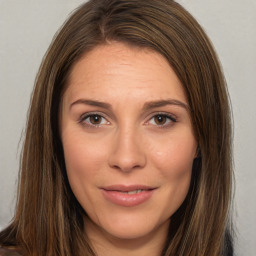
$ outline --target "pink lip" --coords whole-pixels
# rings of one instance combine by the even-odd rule
[[[130,207],[139,205],[150,199],[152,195],[156,189],[155,187],[151,187],[143,185],[113,185],[101,188],[104,197],[109,201],[115,204],[122,206]],[[142,190],[142,191],[135,194],[129,194],[123,192],[135,191],[136,190]]]

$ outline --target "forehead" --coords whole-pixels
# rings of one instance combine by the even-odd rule
[[[83,92],[88,94],[93,97],[113,96],[121,98],[126,97],[128,92],[135,97],[139,95],[144,94],[153,99],[155,95],[156,97],[163,97],[168,94],[170,98],[174,95],[185,101],[186,99],[183,87],[180,81],[167,61],[161,54],[146,48],[131,47],[122,43],[116,42],[98,46],[83,56],[72,68],[69,79],[68,88],[65,94],[70,98],[78,97]]]

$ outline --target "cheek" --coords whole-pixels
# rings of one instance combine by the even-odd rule
[[[63,141],[64,154],[67,173],[69,182],[72,189],[75,194],[80,194],[86,191],[89,187],[84,185],[88,184],[99,178],[100,176],[99,172],[103,167],[104,160],[106,157],[104,153],[105,152],[100,145],[94,144],[96,143],[91,143],[89,139],[85,140],[81,136],[75,136],[77,135],[72,136],[63,136],[62,143]],[[83,142],[86,141],[86,143]]]
[[[196,155],[196,146],[197,144],[193,136],[188,136],[186,137],[177,137],[164,140],[159,143],[154,143],[150,148],[151,159],[158,168],[163,171],[168,175],[178,175],[191,170],[194,159]]]
[[[160,141],[162,143],[155,143],[150,147],[150,151],[152,164],[159,172],[163,180],[165,180],[165,188],[170,194],[171,192],[173,199],[175,194],[177,199],[180,200],[184,199],[186,195],[190,185],[191,176],[192,172],[192,168],[195,156],[197,143],[192,135],[190,136],[178,136],[168,139]]]

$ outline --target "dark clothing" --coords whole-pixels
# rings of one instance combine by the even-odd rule
[[[18,250],[14,249],[0,248],[0,256],[20,256],[23,254],[20,254]]]
[[[0,256],[22,256],[21,252],[17,250],[14,249],[0,248]],[[233,256],[233,250],[232,246],[228,246],[227,248],[226,246],[226,250],[223,256]]]

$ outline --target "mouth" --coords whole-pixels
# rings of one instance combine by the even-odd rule
[[[144,191],[148,191],[156,189],[156,187],[153,187],[145,185],[109,185],[111,186],[102,187],[103,190],[110,191],[114,191],[129,194],[134,194],[139,193]]]
[[[139,190],[127,191],[117,191],[124,194],[130,194],[128,195],[136,194],[140,193],[144,191],[149,191],[147,190],[137,189]]]
[[[139,205],[148,201],[152,196],[157,187],[153,187],[142,185],[110,185],[112,186],[103,187],[101,188],[104,198],[112,203],[117,205],[122,206],[130,207]]]

